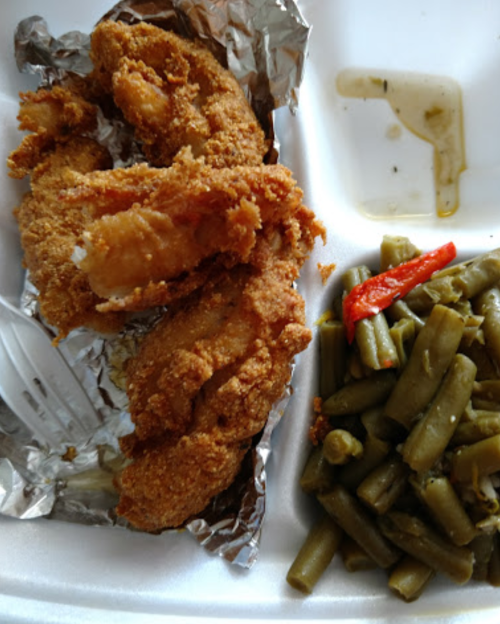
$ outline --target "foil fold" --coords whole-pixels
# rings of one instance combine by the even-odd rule
[[[112,481],[127,461],[121,455],[118,439],[133,429],[127,409],[123,365],[127,358],[135,353],[142,338],[162,315],[162,309],[135,318],[118,336],[104,337],[84,328],[73,331],[58,347],[86,391],[100,418],[99,426],[54,448],[41,445],[25,425],[0,401],[0,475],[0,513],[18,518],[45,517],[83,524],[132,528],[114,512],[118,497]],[[293,113],[297,107],[310,29],[293,0],[123,0],[101,18],[131,22],[146,21],[188,37],[201,39],[221,62],[235,74],[275,149],[271,161],[277,157],[277,143],[273,134],[272,111],[286,104]],[[250,568],[258,556],[260,532],[265,510],[266,462],[271,450],[271,436],[285,409],[292,390],[287,387],[283,397],[274,405],[264,429],[245,459],[241,472],[233,485],[214,499],[205,511],[187,522],[185,527],[205,549],[239,566]],[[21,21],[15,33],[16,62],[20,71],[40,75],[41,86],[49,86],[63,79],[68,71],[84,76],[91,71],[89,34],[73,31],[55,40],[43,18],[34,16]],[[101,118],[95,138],[108,148],[117,166],[127,166],[143,158],[125,126]],[[37,307],[37,294],[28,277],[22,298],[22,310],[42,323]],[[128,159],[122,160],[122,153],[128,153]]]

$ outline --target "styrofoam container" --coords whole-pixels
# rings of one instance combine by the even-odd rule
[[[415,0],[411,3],[392,0],[301,0],[300,5],[313,30],[299,110],[295,118],[286,110],[279,111],[277,129],[282,145],[282,162],[293,170],[305,193],[306,202],[328,226],[328,244],[317,248],[302,274],[299,287],[306,300],[308,322],[311,326],[327,306],[345,268],[363,262],[375,262],[383,233],[404,234],[425,250],[453,239],[462,258],[499,246],[500,145],[500,4],[491,0]],[[438,578],[418,601],[407,606],[389,594],[383,571],[348,574],[336,560],[307,599],[287,586],[284,576],[308,529],[312,514],[308,499],[299,492],[298,479],[307,451],[307,433],[318,374],[318,340],[299,358],[294,380],[295,393],[285,416],[274,435],[274,452],[270,458],[267,507],[259,559],[251,571],[240,570],[203,551],[188,534],[168,533],[158,536],[44,520],[24,521],[0,518],[0,622],[152,622],[269,621],[404,622],[500,622],[500,593],[489,585],[472,582],[463,588]],[[385,128],[396,120],[385,101],[356,103],[341,97],[336,88],[337,72],[350,67],[422,72],[455,78],[462,87],[467,168],[460,180],[461,206],[454,216],[442,219],[435,216],[430,147],[409,133],[388,145]],[[17,91],[35,86],[35,79],[17,74],[12,49],[13,31],[21,18],[42,13],[55,36],[74,29],[88,31],[113,1],[2,0],[0,27],[0,152],[3,161],[20,140],[16,129]],[[27,184],[9,179],[3,166],[0,170],[0,292],[15,297],[21,289],[20,249],[12,212]],[[337,269],[324,287],[316,263],[336,263]],[[396,206],[374,218],[366,206]],[[395,182],[390,172],[397,161],[400,175]]]

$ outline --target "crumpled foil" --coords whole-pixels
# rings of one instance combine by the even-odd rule
[[[33,436],[28,427],[0,401],[0,513],[18,518],[46,517],[84,524],[131,527],[113,511],[118,499],[112,480],[126,462],[120,452],[118,439],[132,430],[124,387],[123,363],[137,351],[140,340],[162,314],[160,309],[134,319],[118,336],[104,337],[86,329],[74,330],[58,347],[95,406],[98,425],[78,434],[70,433],[57,445],[49,446]],[[271,161],[277,157],[277,143],[273,135],[272,110],[287,104],[292,112],[296,110],[310,29],[293,0],[124,0],[112,8],[103,18],[129,22],[147,21],[191,38],[199,37],[217,58],[235,74],[275,148]],[[245,460],[239,476],[230,488],[213,499],[209,507],[185,526],[206,549],[241,567],[252,567],[258,554],[261,525],[265,512],[266,462],[271,451],[271,436],[285,409],[291,394],[290,385],[270,412],[267,424]],[[42,86],[49,86],[61,80],[68,71],[84,76],[93,68],[89,57],[90,39],[87,33],[71,32],[56,40],[52,37],[44,20],[36,15],[21,21],[15,33],[16,61],[21,72],[39,74]],[[140,151],[121,122],[110,122],[102,117],[96,138],[110,150],[117,166],[127,166],[141,159]],[[22,299],[22,310],[44,324],[38,312],[37,294],[28,277]],[[128,160],[120,160],[124,150],[129,155]],[[49,327],[44,326],[50,338],[54,336]],[[127,150],[122,149],[124,142],[129,142]],[[51,427],[50,417],[44,426]]]

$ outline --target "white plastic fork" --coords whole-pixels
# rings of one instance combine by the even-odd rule
[[[50,337],[39,323],[26,315],[0,295],[0,395],[8,406],[31,431],[38,442],[43,445],[77,444],[87,439],[100,423],[101,419],[69,365],[56,348],[51,344]]]

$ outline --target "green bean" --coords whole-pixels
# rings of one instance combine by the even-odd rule
[[[402,236],[396,236],[384,235],[382,241],[380,248],[380,271],[384,272],[391,268],[395,267],[414,258],[420,254],[420,252],[410,240],[409,238]]]
[[[468,345],[461,343],[459,348],[461,352],[472,360],[476,364],[477,370],[476,379],[479,381],[498,377],[497,370],[491,358],[485,345],[475,342]]]
[[[320,394],[322,398],[326,398],[330,396],[343,385],[347,362],[346,357],[346,340],[344,327],[341,321],[325,321],[320,327],[320,349],[321,353],[320,370]]]
[[[457,446],[467,444],[469,445],[489,437],[500,434],[500,412],[480,410],[478,410],[475,419],[467,422],[460,422],[455,431],[450,442],[452,446]]]
[[[333,465],[342,465],[347,463],[353,459],[361,457],[363,453],[363,444],[350,433],[342,429],[334,429],[328,433],[324,440],[322,452],[327,461]]]
[[[395,421],[387,417],[384,413],[384,407],[377,407],[364,411],[360,417],[361,422],[369,436],[383,440],[388,440],[394,442],[398,442],[402,440],[406,433],[405,429]]]
[[[417,286],[408,293],[403,299],[412,311],[417,314],[425,313],[431,310],[434,306],[439,304],[444,305],[456,302],[461,298],[461,291],[454,285],[453,275],[445,275],[441,277],[432,278],[426,282]]]
[[[482,581],[487,580],[488,576],[489,563],[494,549],[494,534],[488,533],[482,533],[476,536],[474,540],[470,543],[470,547],[474,555],[474,566],[472,576],[473,579]]]
[[[463,546],[471,542],[477,536],[477,531],[472,521],[466,512],[458,496],[448,478],[444,476],[438,476],[425,479],[409,479],[412,485],[420,498],[431,512],[433,517],[453,543],[459,546]]]
[[[419,333],[407,364],[403,370],[389,398],[385,408],[386,414],[409,429],[412,423],[421,411],[425,409],[437,390],[445,373],[457,350],[464,329],[464,320],[457,312],[437,304],[433,309],[424,327]]]
[[[490,379],[476,382],[473,387],[472,392],[473,404],[478,402],[478,398],[481,402],[493,405],[499,405],[500,409],[500,379]]]
[[[488,567],[488,582],[492,585],[496,587],[500,587],[500,536],[498,532],[497,532],[494,538],[493,549],[490,559]]]
[[[500,289],[497,287],[493,287],[486,290],[476,297],[473,303],[475,312],[480,315],[484,316],[484,320],[482,326],[489,353],[497,366],[500,366]]]
[[[482,255],[471,261],[444,270],[435,275],[431,280],[414,288],[405,299],[409,306],[416,312],[423,311],[438,303],[445,304],[456,303],[460,298],[470,299],[492,286],[500,280],[500,250],[495,250]]]
[[[318,495],[318,500],[328,513],[351,538],[355,540],[380,567],[386,568],[394,564],[399,559],[400,551],[384,538],[372,519],[359,502],[343,486],[336,484],[331,491]]]
[[[435,572],[431,567],[415,558],[408,555],[406,555],[397,565],[391,573],[388,584],[389,587],[395,594],[406,602],[411,602],[419,598],[428,584],[435,576]]]
[[[459,288],[464,298],[471,299],[483,291],[491,287],[500,280],[500,248],[481,255],[471,261],[465,263],[463,270],[456,274],[454,278],[454,282],[457,288]]]
[[[359,349],[362,362],[371,369],[379,370],[398,366],[397,356],[397,352],[389,332],[388,324],[383,312],[382,312],[361,320],[356,323],[355,339]],[[372,275],[366,266],[361,266],[350,269],[343,275],[342,279],[345,290],[349,292],[357,285],[362,283]]]
[[[396,382],[396,377],[393,371],[381,371],[372,374],[370,377],[354,381],[346,385],[322,403],[322,413],[331,416],[338,416],[358,413],[381,404],[387,399]]]
[[[400,299],[389,306],[386,311],[387,316],[393,321],[406,320],[413,321],[416,334],[423,328],[425,323],[422,318],[413,312],[404,300]]]
[[[468,347],[476,341],[480,344],[484,344],[484,333],[481,326],[482,325],[483,317],[476,315],[469,315],[464,317],[465,319],[465,326],[459,349],[462,350]]]
[[[457,354],[450,367],[437,394],[425,414],[412,429],[403,447],[402,453],[404,461],[409,464],[412,469],[418,472],[429,470],[439,459],[447,446],[470,399],[476,371],[476,365],[464,355]]]
[[[308,494],[315,494],[331,487],[334,477],[334,469],[332,465],[328,463],[324,457],[320,446],[315,446],[309,456],[300,479],[300,485],[302,490]]]
[[[355,572],[365,570],[373,569],[377,567],[375,562],[369,556],[361,547],[358,543],[347,535],[344,534],[339,550],[345,567],[348,572]]]
[[[402,319],[394,324],[389,331],[392,339],[395,345],[398,356],[399,366],[401,368],[405,366],[408,360],[407,351],[411,351],[415,337],[415,324],[412,320]]]
[[[356,491],[359,498],[370,508],[378,514],[383,514],[387,512],[407,487],[407,480],[409,472],[408,468],[397,456],[393,456],[380,465],[368,474],[358,487]]]
[[[478,412],[472,407],[472,403],[470,400],[464,411],[462,415],[461,420],[459,424],[467,422],[469,422],[476,419],[477,417]]]
[[[363,456],[359,459],[349,463],[340,470],[338,478],[340,483],[349,489],[355,489],[368,474],[379,465],[388,454],[390,449],[390,445],[387,441],[380,440],[368,434],[363,444]]]
[[[454,545],[419,519],[403,512],[391,511],[389,513],[378,518],[378,523],[384,535],[402,550],[419,560],[438,572],[442,573],[458,584],[464,584],[470,579],[472,574],[474,557],[470,549]]]
[[[317,582],[332,560],[339,546],[342,535],[341,530],[328,514],[323,513],[317,523],[313,526],[290,568],[286,577],[289,584],[296,589],[306,594],[310,594]]]
[[[370,376],[373,371],[364,365],[362,361],[358,349],[351,349],[348,355],[347,372],[347,376],[353,380],[359,380]]]
[[[474,410],[479,411],[489,411],[491,412],[500,411],[500,401],[494,400],[490,400],[486,398],[483,398],[479,396],[471,396],[471,403]]]
[[[459,312],[462,316],[466,317],[474,315],[471,301],[467,299],[459,299],[456,303],[450,304],[450,307]]]
[[[500,470],[500,434],[485,439],[468,446],[460,447],[452,454],[452,466],[451,471],[452,479],[462,482],[472,482],[478,477],[495,473]]]

